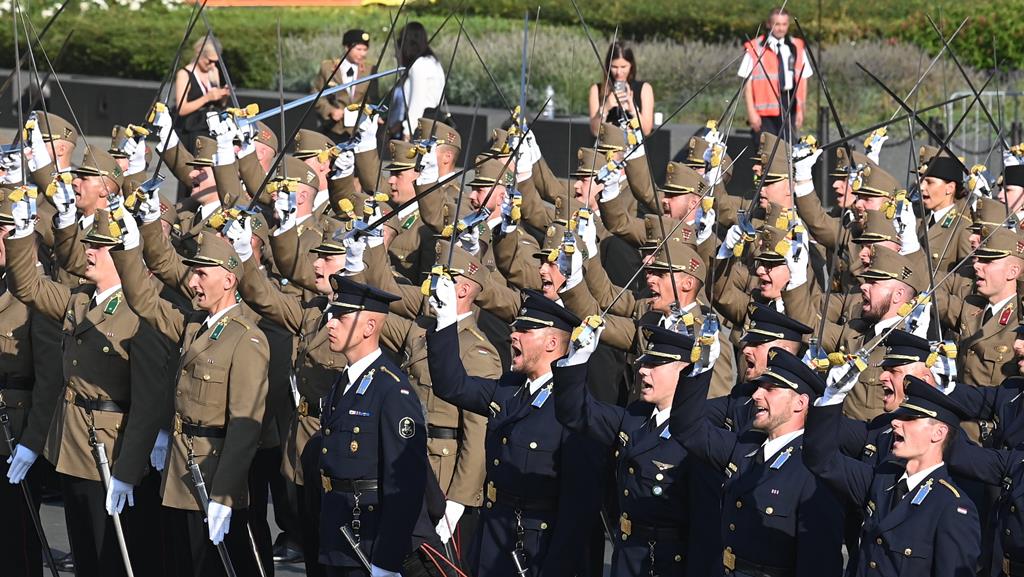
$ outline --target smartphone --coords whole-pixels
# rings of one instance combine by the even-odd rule
[[[616,92],[623,92],[623,93],[627,91],[627,83],[624,81],[616,81],[613,85],[613,90]]]

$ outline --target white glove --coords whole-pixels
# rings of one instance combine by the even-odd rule
[[[125,175],[134,175],[144,172],[146,167],[146,149],[145,140],[137,141],[133,138],[129,138],[127,143],[135,143],[129,155],[129,163]]]
[[[52,163],[53,161],[47,146],[43,139],[42,130],[45,128],[37,122],[36,128],[31,130],[30,141],[30,146],[32,154],[28,161],[28,167],[30,171],[36,171]],[[31,113],[28,121],[37,120],[35,113]]]
[[[585,320],[582,325],[573,331],[577,336],[570,339],[567,355],[555,362],[557,367],[566,367],[582,365],[587,363],[599,344],[601,335],[605,328],[604,324],[594,329]]]
[[[435,527],[435,531],[443,544],[447,544],[451,538],[462,515],[465,509],[464,505],[455,501],[447,500],[445,507],[445,514]]]
[[[358,140],[353,150],[357,154],[370,151],[377,148],[377,133],[378,123],[376,114],[366,114],[363,118],[358,127]]]
[[[35,219],[30,213],[30,208],[29,201],[27,198],[12,204],[12,217],[14,221],[15,230],[10,238],[24,238],[34,233]]]
[[[722,246],[730,253],[743,238],[743,231],[739,224],[733,224],[728,230],[723,241]]]
[[[577,244],[576,249],[570,254],[566,254],[565,250],[560,250],[558,255],[557,262],[560,271],[566,279],[565,286],[559,292],[567,291],[580,284],[583,280],[583,256]]]
[[[458,236],[459,246],[474,256],[480,252],[479,236],[480,236],[479,226],[474,225],[468,228]]]
[[[221,120],[219,112],[209,112],[207,118],[210,132],[215,138],[217,145],[217,149],[213,161],[216,166],[225,166],[234,163],[236,158],[234,147],[234,141],[238,132],[237,128],[232,117],[229,114],[225,119]]]
[[[23,178],[22,163],[22,155],[20,151],[13,151],[0,157],[0,169],[6,173],[0,178],[0,182],[7,184],[20,184]]]
[[[860,371],[853,361],[847,361],[841,365],[834,367],[830,370],[826,380],[827,386],[823,395],[815,401],[815,406],[830,406],[842,403],[847,395],[856,385],[859,380]]]
[[[785,290],[793,290],[803,285],[807,280],[807,259],[808,252],[807,247],[798,244],[794,244],[784,257],[788,268],[790,272],[790,279]]]
[[[435,292],[429,296],[429,301],[430,307],[434,311],[437,322],[437,330],[439,331],[457,322],[456,297],[454,281],[448,276],[442,276],[437,280]]]
[[[236,158],[240,159],[247,156],[255,151],[255,144],[256,128],[255,123],[252,123],[238,128],[238,135],[240,142],[240,149],[236,154]]]
[[[604,187],[600,194],[598,199],[600,203],[606,203],[616,199],[620,192],[620,182],[617,173],[612,173],[614,174],[603,183]]]
[[[367,245],[363,236],[357,236],[350,233],[343,238],[343,243],[346,248],[344,270],[349,273],[357,273],[365,270],[364,255]]]
[[[581,240],[586,253],[586,257],[588,260],[599,255],[599,250],[596,235],[596,227],[593,212],[590,212],[586,218],[581,218],[577,217],[577,227],[576,234],[577,238]]]
[[[155,113],[153,121],[153,125],[157,128],[158,144],[158,151],[168,150],[176,146],[179,141],[178,136],[173,129],[171,116],[167,110],[162,110]]]
[[[225,535],[229,533],[231,516],[232,512],[231,508],[210,499],[208,506],[207,513],[207,520],[210,540],[215,545],[219,545],[223,540]]]
[[[138,211],[143,223],[148,224],[159,220],[161,213],[161,207],[158,189],[150,192],[149,196],[138,204]]]
[[[535,164],[542,159],[542,153],[532,130],[529,130],[524,137],[526,140],[523,147],[528,147],[530,154],[530,159],[532,164]]]
[[[370,577],[402,577],[399,572],[394,572],[386,570],[371,564]]]
[[[138,247],[141,243],[141,235],[137,224],[133,216],[125,212],[123,220],[122,241],[125,250],[130,250]]]
[[[416,184],[423,186],[429,185],[435,183],[439,178],[436,150],[437,146],[431,146],[429,150],[421,156],[420,165],[420,173],[416,180]]]
[[[15,448],[14,452],[7,460],[9,467],[7,475],[8,479],[11,484],[17,484],[24,480],[30,468],[38,457],[37,453],[18,443]]]
[[[334,169],[329,177],[333,180],[344,178],[352,175],[354,171],[355,161],[355,156],[352,150],[344,150],[338,155],[333,164]]]
[[[56,189],[53,199],[57,212],[56,225],[60,230],[77,223],[77,212],[76,201],[73,186],[65,182],[60,175],[56,175],[54,182]]]
[[[121,514],[126,503],[130,507],[134,507],[133,485],[121,481],[115,477],[111,477],[111,482],[107,489],[105,507],[108,515]]]
[[[166,462],[170,436],[169,431],[161,429],[158,433],[155,443],[150,455],[150,463],[153,468],[158,471],[162,471],[165,467]]]
[[[903,201],[901,210],[894,218],[894,226],[901,241],[900,255],[906,255],[917,252],[920,248],[920,243],[918,235],[918,221],[913,212],[909,199]]]
[[[704,175],[704,179],[707,184],[712,187],[717,186],[721,182],[724,171],[724,166],[720,164],[707,170]]]
[[[876,135],[872,135],[866,146],[865,154],[870,160],[876,164],[879,164],[880,153],[883,145],[889,138],[888,133],[880,136]]]
[[[699,361],[694,364],[691,370],[691,376],[695,376],[706,372],[713,369],[715,363],[721,354],[721,346],[720,331],[716,330],[710,344],[706,345],[708,349],[707,363],[703,363]],[[698,346],[695,342],[695,347]]]
[[[251,242],[252,236],[251,217],[244,215],[231,221],[224,232],[225,236],[230,240],[232,246],[243,262],[248,261],[253,255],[253,251]]]
[[[805,182],[813,179],[813,168],[818,159],[824,151],[820,148],[800,159],[794,161],[794,178],[795,182]]]
[[[275,194],[274,207],[274,213],[279,223],[277,234],[290,229],[295,225],[295,216],[296,210],[295,193],[284,190],[280,190]]]
[[[705,212],[702,209],[700,218],[697,222],[696,243],[698,245],[703,244],[707,239],[711,238],[713,232],[716,219],[716,212],[713,208]]]
[[[531,149],[528,142],[532,139],[532,133],[527,135],[526,140],[519,149],[518,157],[516,160],[516,184],[521,183],[531,178],[533,173],[533,166],[536,161],[534,160]]]

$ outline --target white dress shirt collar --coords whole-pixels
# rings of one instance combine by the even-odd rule
[[[96,306],[101,304],[116,292],[120,290],[122,286],[120,283],[99,293],[94,293],[93,302]]]
[[[529,390],[529,394],[532,395],[549,382],[553,376],[550,371],[534,380],[527,380],[527,385]]]
[[[208,328],[212,327],[218,321],[229,311],[238,306],[238,303],[235,303],[207,317],[204,322],[204,325]]]
[[[900,480],[906,480],[908,485],[909,490],[913,490],[916,487],[932,473],[940,467],[944,465],[944,461],[909,476],[905,471]]]
[[[348,383],[345,388],[343,394],[348,392],[348,391],[367,368],[377,360],[382,354],[381,348],[374,349],[374,351],[346,367],[346,374],[348,379]]]
[[[762,449],[765,463],[768,463],[769,459],[796,438],[804,433],[804,429],[801,429],[791,432],[771,440],[766,440],[762,446]]]

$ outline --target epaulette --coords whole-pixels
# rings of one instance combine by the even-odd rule
[[[385,366],[383,365],[382,364],[379,368],[382,372],[388,375],[392,378],[397,382],[401,382],[401,379],[391,371]]]
[[[951,484],[944,479],[939,479],[939,483],[944,486],[952,492],[957,499],[961,498],[959,491]]]
[[[230,319],[230,320],[238,323],[243,326],[246,330],[250,330],[251,328],[249,324],[248,324],[239,317],[235,316]]]
[[[467,327],[466,330],[476,337],[478,340],[487,342],[486,341],[485,337],[476,330],[475,328],[471,327]]]

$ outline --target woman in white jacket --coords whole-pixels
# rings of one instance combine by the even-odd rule
[[[429,47],[426,31],[421,23],[413,21],[406,25],[398,36],[398,49],[400,65],[408,69],[407,77],[396,93],[395,100],[399,106],[404,106],[404,110],[393,110],[392,132],[399,132],[407,138],[411,136],[425,110],[440,106],[445,84],[445,71]],[[402,126],[396,126],[400,121]]]

